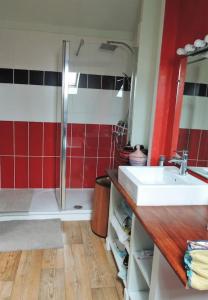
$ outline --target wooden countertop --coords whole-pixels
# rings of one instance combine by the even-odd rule
[[[142,224],[154,242],[166,259],[184,285],[186,286],[187,280],[186,274],[183,263],[183,259],[187,244],[187,240],[208,240],[208,231],[205,229],[208,222],[208,206],[153,206],[136,206],[135,202],[118,182],[118,174],[116,170],[108,170],[108,175],[118,190],[126,200],[127,203],[131,208],[136,216]]]

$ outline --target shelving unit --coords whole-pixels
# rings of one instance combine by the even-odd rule
[[[139,267],[144,278],[147,283],[148,287],[150,287],[151,278],[152,264],[153,257],[149,257],[143,258],[141,259],[137,257],[142,253],[138,251],[133,254],[135,260],[138,266]]]
[[[149,290],[151,283],[152,260],[151,256],[143,259],[139,259],[138,256],[145,250],[153,250],[153,243],[137,219],[132,214],[132,221],[131,234],[132,235],[128,236],[120,224],[118,220],[115,215],[115,210],[118,217],[118,205],[124,200],[121,195],[117,190],[115,186],[112,183],[111,188],[111,194],[109,216],[108,235],[106,241],[107,249],[112,251],[118,270],[122,272],[126,271],[126,279],[122,280],[125,288],[125,300],[149,300]],[[124,246],[126,250],[129,255],[129,259],[128,270],[123,264],[123,258],[119,255],[118,251],[114,242],[117,238]]]
[[[182,285],[180,280],[167,261],[166,257],[162,254],[156,243],[155,245],[140,221],[141,218],[137,215],[137,218],[133,213],[130,238],[124,242],[124,247],[114,241],[122,240],[120,235],[123,235],[123,226],[118,227],[118,223],[123,224],[123,220],[125,216],[120,209],[122,206],[117,209],[119,204],[124,200],[125,194],[115,180],[112,180],[111,189],[109,217],[108,235],[106,239],[106,245],[107,249],[112,251],[117,266],[119,271],[122,272],[127,271],[123,281],[124,287],[124,300],[175,300],[179,299],[208,300],[208,292],[203,292],[192,289],[187,289]],[[123,265],[123,254],[119,249],[126,249],[129,255],[128,268]],[[118,222],[115,227],[115,219],[112,223],[112,221],[116,215]],[[126,203],[130,203],[127,196]]]

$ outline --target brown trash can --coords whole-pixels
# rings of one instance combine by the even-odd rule
[[[110,192],[110,180],[108,176],[104,176],[96,178],[95,191],[94,189],[93,207],[91,224],[91,228],[94,233],[101,237],[106,237],[107,235],[108,221],[109,210]]]

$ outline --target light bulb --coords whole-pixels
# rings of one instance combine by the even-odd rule
[[[195,39],[194,46],[198,48],[203,48],[206,44],[207,43],[203,40],[197,39],[196,41]]]
[[[207,44],[208,42],[208,34],[204,37],[204,40]]]
[[[176,52],[178,55],[186,55],[187,53],[185,49],[183,48],[178,48]]]
[[[185,45],[184,49],[186,50],[184,51],[190,52],[195,51],[195,46],[191,44],[187,44],[188,45]]]

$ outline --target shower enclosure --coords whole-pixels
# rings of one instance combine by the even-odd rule
[[[136,69],[137,48],[131,48],[128,44],[118,41],[108,41],[104,43],[92,42],[87,42],[82,39],[76,43],[68,41],[63,41],[62,88],[61,111],[61,149],[60,172],[60,185],[57,196],[59,204],[62,209],[69,209],[66,203],[70,202],[70,191],[74,193],[71,196],[76,198],[76,192],[82,193],[79,198],[83,196],[87,189],[93,189],[96,176],[104,175],[107,168],[114,167],[115,143],[115,136],[111,133],[121,132],[121,127],[115,128],[117,123],[123,119],[124,127],[128,125],[129,131],[124,130],[124,134],[128,134],[130,140],[132,106],[133,101],[134,77]],[[72,184],[77,173],[73,171],[77,161],[82,175],[82,182]],[[105,141],[111,152],[103,151],[99,148]],[[102,103],[96,106],[96,98],[102,97]],[[75,208],[82,208],[82,204],[77,200]],[[85,181],[88,176],[92,178],[87,184]],[[82,138],[76,131],[81,131]],[[100,121],[100,111],[103,116]],[[80,163],[84,165],[80,168]],[[95,141],[97,138],[97,145]]]
[[[0,196],[0,211],[1,217],[25,216],[34,217],[41,214],[49,214],[53,217],[63,212],[82,213],[90,216],[92,197],[96,177],[105,175],[106,169],[115,167],[115,133],[119,135],[122,133],[126,142],[127,128],[122,128],[123,124],[131,128],[131,114],[137,49],[132,49],[129,45],[119,41],[106,41],[95,39],[88,40],[71,38],[71,40],[61,42],[54,52],[54,69],[38,70],[34,71],[33,66],[24,70],[11,70],[11,85],[1,83],[1,89],[10,89],[15,91],[15,95],[21,95],[14,100],[17,102],[15,116],[10,109],[6,109],[10,114],[5,121],[0,121],[0,138],[7,143],[0,145],[0,179],[1,183]],[[53,109],[51,115],[49,105],[53,95]],[[57,60],[57,56],[62,62],[62,70]],[[5,73],[8,79],[8,69],[5,69]],[[38,92],[39,97],[32,97]],[[28,92],[31,99],[28,103]]]

